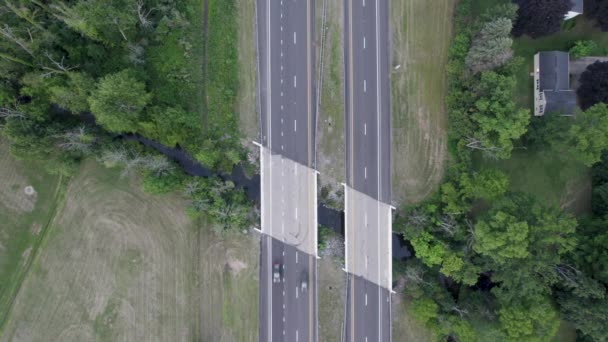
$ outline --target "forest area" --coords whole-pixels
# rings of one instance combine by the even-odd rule
[[[431,330],[439,341],[559,341],[564,323],[575,328],[578,341],[605,341],[608,334],[608,237],[607,225],[608,137],[608,112],[605,80],[583,74],[578,96],[585,101],[573,117],[550,112],[543,117],[533,117],[527,103],[520,94],[532,91],[528,85],[532,55],[525,55],[520,51],[541,50],[533,46],[537,38],[547,36],[572,49],[571,54],[577,57],[608,53],[603,40],[560,40],[562,25],[563,18],[569,7],[569,1],[502,1],[463,0],[457,5],[453,40],[446,69],[448,84],[447,104],[450,163],[443,183],[434,195],[420,204],[404,207],[398,210],[394,228],[410,241],[416,256],[403,263],[396,263],[394,271],[406,279],[404,295],[412,300],[411,313]],[[559,169],[574,164],[582,177],[591,174],[591,209],[575,212],[555,201],[544,200],[529,190],[535,186],[514,188],[511,183],[534,175],[520,173],[515,180],[500,165],[510,164],[515,155],[551,155]],[[597,2],[599,7],[586,18],[581,17],[573,31],[582,30],[594,14],[608,12],[608,3]],[[606,37],[593,27],[593,33],[583,32],[581,36]],[[540,177],[548,178],[552,170],[542,168]],[[563,48],[556,43],[545,50]],[[548,20],[532,20],[544,15]]]
[[[221,230],[246,225],[252,218],[250,205],[243,192],[231,182],[213,178],[189,177],[169,159],[125,136],[141,136],[172,148],[181,148],[205,167],[219,173],[230,172],[234,166],[246,159],[246,151],[242,146],[235,109],[238,84],[236,4],[234,0],[194,0],[112,0],[88,1],[7,0],[0,3],[0,121],[1,133],[9,141],[11,153],[19,159],[42,161],[47,172],[71,176],[85,158],[95,158],[108,167],[121,167],[123,175],[134,172],[142,175],[141,189],[154,194],[180,190],[190,202],[187,212],[196,217],[203,212]]]

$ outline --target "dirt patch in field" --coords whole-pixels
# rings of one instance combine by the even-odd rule
[[[390,13],[393,70],[391,76],[392,126],[392,162],[393,200],[395,204],[420,202],[435,190],[442,179],[446,160],[447,136],[446,130],[447,118],[444,101],[446,94],[445,66],[447,61],[447,54],[452,34],[452,15],[456,0],[392,0]]]
[[[229,256],[233,255],[235,260],[250,260],[248,252],[255,253],[255,239],[248,235],[239,234],[222,240],[217,238],[205,224],[193,222],[184,214],[184,202],[176,195],[153,196],[142,193],[133,179],[120,179],[117,172],[105,169],[90,161],[84,165],[67,190],[64,207],[57,215],[17,298],[4,332],[3,341],[188,341],[196,340],[231,341],[253,341],[258,332],[255,320],[242,331],[231,322],[227,322],[225,312],[257,312],[257,297],[244,297],[241,306],[229,302],[217,306],[207,296],[215,298],[238,297],[238,293],[257,288],[253,267],[241,268],[238,274],[228,275],[224,267]],[[208,246],[218,246],[214,253],[208,253]],[[206,339],[208,333],[219,338]]]
[[[247,268],[247,264],[244,262],[238,259],[232,258],[230,258],[227,263],[227,265],[229,269],[234,275],[238,275],[241,271]]]

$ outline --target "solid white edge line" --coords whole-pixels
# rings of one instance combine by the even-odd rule
[[[348,257],[348,227],[349,223],[348,218],[348,187],[346,183],[342,183],[342,184],[344,188],[344,214],[345,212],[344,219],[344,226],[345,230],[344,234],[345,236],[344,240],[345,250],[345,265],[344,269],[347,273],[349,272],[348,263],[349,258]]]
[[[319,227],[318,222],[318,209],[317,188],[318,174],[317,172],[313,172],[313,177],[314,181],[313,182],[314,186],[313,193],[313,211],[314,233],[314,254],[318,260],[320,258],[318,254],[318,231]]]
[[[392,257],[392,210],[393,209],[389,208],[388,213],[388,228],[389,226],[388,233],[388,261],[389,265],[388,272],[388,287],[389,291],[393,292],[392,285],[392,266],[393,262]]]

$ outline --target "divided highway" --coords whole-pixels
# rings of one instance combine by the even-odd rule
[[[317,289],[316,285],[317,235],[317,173],[314,169],[315,153],[315,112],[313,87],[314,57],[312,44],[314,7],[313,0],[256,0],[256,12],[261,122],[260,162],[261,166],[261,229],[263,233],[261,243],[259,341],[317,341]]]
[[[347,180],[345,187],[345,242],[346,248],[345,267],[348,274],[347,303],[344,334],[346,341],[376,341],[383,342],[391,340],[391,325],[392,253],[391,249],[392,215],[390,203],[390,109],[388,39],[388,0],[344,0],[345,36],[345,79],[346,109],[345,121]]]

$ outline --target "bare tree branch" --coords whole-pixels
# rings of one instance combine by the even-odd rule
[[[79,152],[84,154],[88,154],[91,150],[91,148],[95,141],[95,138],[88,134],[85,126],[80,126],[74,130],[66,132],[62,134],[57,135],[53,136],[62,140],[63,141],[59,143],[59,147],[67,151],[75,152]]]
[[[13,118],[24,119],[26,118],[26,116],[18,110],[4,107],[0,108],[0,118],[7,119]]]
[[[466,141],[466,147],[469,148],[482,151],[492,158],[497,158],[496,153],[503,150],[501,148],[494,146],[484,146],[482,141],[476,138],[472,137],[468,137]]]
[[[29,54],[29,55],[34,56],[32,51],[28,44],[23,40],[15,35],[12,28],[6,24],[4,24],[4,27],[0,27],[0,35],[4,37],[8,40],[13,42],[19,46],[23,50]]]
[[[152,21],[148,19],[149,15],[156,9],[154,8],[147,10],[145,9],[143,0],[138,0],[137,5],[137,12],[141,27],[144,28],[148,28],[152,26]]]

